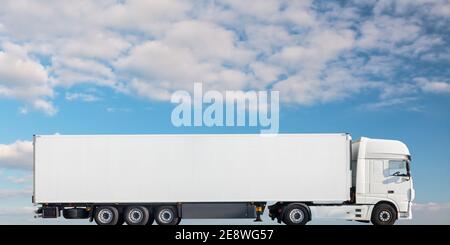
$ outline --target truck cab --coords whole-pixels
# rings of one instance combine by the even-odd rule
[[[405,144],[399,141],[393,140],[387,140],[363,138],[352,143],[352,185],[355,191],[355,203],[361,205],[371,205],[371,222],[376,223],[383,224],[383,222],[392,223],[397,219],[411,219],[412,215],[411,208],[415,193],[413,186],[413,180],[411,174],[411,156],[409,150]]]

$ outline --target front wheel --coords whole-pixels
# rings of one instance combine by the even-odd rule
[[[283,216],[283,222],[288,225],[304,225],[310,220],[309,213],[306,207],[302,205],[298,204],[289,204],[289,205],[285,207],[283,213],[282,218]]]
[[[397,211],[391,205],[387,204],[379,204],[374,207],[372,214],[371,219],[372,224],[377,225],[393,225],[395,222],[397,218]]]

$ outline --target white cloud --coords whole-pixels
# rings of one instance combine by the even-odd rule
[[[308,69],[304,73],[316,72],[325,67],[323,67],[327,62],[337,58],[340,53],[353,47],[354,39],[354,33],[349,30],[339,30],[324,29],[320,30],[316,30],[303,38],[304,42],[303,44],[292,46],[287,46],[282,49],[280,53],[274,56],[274,62],[280,62],[284,65],[294,69],[297,67]]]
[[[53,90],[50,84],[48,75],[46,69],[38,62],[29,57],[27,51],[22,48],[24,47],[9,43],[3,43],[2,47],[4,51],[0,51],[0,97],[18,99],[31,105],[35,108],[43,111],[49,115],[53,115],[56,111],[56,110],[48,98],[53,96]]]
[[[32,141],[21,141],[19,140],[11,144],[0,144],[0,167],[12,168],[25,169],[29,169],[32,167],[33,153]]]
[[[270,24],[265,24],[251,23],[245,26],[246,35],[248,39],[245,44],[248,48],[256,52],[262,53],[268,55],[272,55],[285,46],[294,43],[296,38],[294,35],[291,35],[286,27],[282,25]]]
[[[435,80],[431,80],[427,78],[420,77],[414,79],[417,84],[424,92],[435,93],[450,93],[450,83],[448,82]]]
[[[428,203],[414,203],[413,205],[413,209],[415,210],[434,211],[450,211],[450,203],[442,203],[430,202]],[[450,213],[449,214],[450,216]]]
[[[374,6],[374,12],[377,14],[390,13],[400,15],[408,14],[412,12],[419,13],[425,15],[444,17],[450,17],[450,3],[446,0],[418,0],[414,1],[406,0],[381,0],[376,2]]]
[[[342,67],[333,67],[328,65],[328,63],[334,61],[344,52],[352,48],[354,44],[354,35],[352,31],[348,30],[337,31],[331,30],[320,30],[306,37],[305,43],[301,45],[286,47],[278,54],[274,55],[273,63],[281,63],[283,67],[287,67],[292,70],[297,70],[296,74],[274,85],[274,90],[281,90],[281,99],[286,102],[301,104],[312,104],[316,102],[325,102],[346,97],[355,92],[363,85],[354,78],[349,70]]]
[[[2,2],[2,8],[0,9],[1,21],[5,26],[6,31],[13,37],[23,39],[47,40],[69,35],[78,35],[97,27],[101,24],[101,20],[98,14],[98,10],[103,10],[115,1],[105,1],[103,0],[94,2],[90,1],[80,1],[75,4],[56,0],[28,1],[30,0],[7,0]]]
[[[427,225],[446,225],[450,224],[450,203],[440,203],[431,202],[427,203],[413,203],[413,216],[412,220],[402,220],[397,223],[401,224]]]
[[[149,41],[135,47],[128,56],[118,60],[116,66],[129,81],[131,81],[130,86],[133,91],[139,95],[152,99],[161,100],[169,100],[171,92],[180,89],[189,90],[193,90],[193,82],[203,82],[210,85],[209,88],[230,89],[243,89],[248,81],[246,74],[237,69],[223,67],[216,59],[215,55],[220,59],[221,54],[213,54],[213,52],[207,51],[195,52],[195,47],[189,48],[166,43],[162,41]]]
[[[51,69],[55,77],[55,84],[66,87],[70,87],[76,84],[84,83],[88,83],[105,86],[112,87],[116,86],[115,74],[113,73],[111,68],[105,65],[93,60],[87,59],[83,59],[72,57],[53,57],[52,62],[53,65]]]
[[[44,111],[46,114],[51,116],[56,114],[57,113],[57,109],[54,107],[52,102],[41,99],[34,100],[32,104],[36,109]]]
[[[66,92],[65,97],[65,99],[69,101],[73,101],[80,100],[86,102],[92,102],[100,100],[100,98],[95,95],[91,94],[81,93],[74,93]]]
[[[450,2],[446,1],[437,1],[441,3],[438,4],[435,4],[432,8],[431,14],[432,13],[436,15],[439,16],[448,17],[446,18],[450,17]]]
[[[115,58],[132,45],[129,42],[123,38],[118,34],[113,33],[106,31],[102,32],[86,33],[85,37],[75,38],[69,38],[65,41],[64,39],[57,43],[61,55],[72,57],[79,57],[99,59],[111,59]]]
[[[190,50],[196,57],[199,61],[218,62],[223,62],[243,64],[248,63],[252,57],[252,53],[237,46],[237,38],[234,33],[218,25],[209,22],[189,20],[175,23],[164,35],[163,42],[170,47],[176,47]]]
[[[285,80],[276,84],[274,87],[275,90],[280,90],[282,95],[283,95],[282,100],[289,103],[304,105],[311,105],[318,102],[324,103],[327,102],[346,98],[357,92],[366,86],[368,86],[361,80],[356,80],[351,73],[344,69],[333,69],[317,75],[315,76],[306,76],[300,75],[292,76]]]
[[[97,16],[107,28],[116,29],[122,31],[129,31],[148,34],[146,35],[159,36],[163,34],[172,23],[178,21],[186,19],[188,12],[192,10],[194,4],[190,1],[166,0],[154,0],[150,1],[130,0],[119,3],[116,1],[109,1],[109,6],[102,11],[98,8],[94,9],[98,11]]]
[[[225,0],[211,2],[167,0],[144,1],[138,0],[120,1],[112,0],[67,2],[54,0],[31,1],[23,0],[4,0],[0,12],[0,41],[5,43],[0,55],[0,64],[6,64],[0,72],[0,96],[21,100],[31,107],[44,111],[49,115],[56,114],[56,109],[52,102],[55,88],[67,89],[80,84],[109,87],[119,92],[155,100],[168,100],[172,92],[180,89],[191,90],[193,82],[203,82],[206,89],[228,90],[235,89],[261,89],[271,85],[281,90],[281,100],[297,104],[323,103],[350,97],[363,89],[374,89],[372,78],[367,78],[377,73],[393,84],[396,71],[405,68],[395,62],[383,63],[390,60],[399,61],[404,57],[414,59],[421,57],[427,62],[434,57],[447,57],[435,47],[445,46],[447,41],[441,33],[427,33],[426,25],[431,23],[443,30],[449,7],[445,0],[355,2],[354,6],[331,3],[318,4],[313,1],[295,1],[271,0],[262,2]],[[360,6],[373,6],[373,14],[366,17]],[[391,64],[395,64],[390,73],[385,73]],[[369,56],[365,61],[360,61],[364,55]],[[285,80],[276,82],[281,76]],[[375,52],[379,58],[373,58]]]
[[[20,185],[25,184],[31,184],[33,177],[31,174],[28,174],[24,176],[7,176],[6,179],[10,182],[14,184]]]
[[[32,192],[32,190],[30,189],[0,189],[0,199],[3,198],[9,198],[25,196],[31,196]]]
[[[1,207],[0,210],[0,215],[22,215],[31,216],[34,214],[35,208],[33,207]]]
[[[255,80],[253,84],[250,85],[253,87],[259,89],[265,89],[266,86],[273,82],[277,80],[279,76],[283,73],[283,69],[278,66],[269,64],[262,62],[255,62],[251,64],[250,65],[250,66],[254,74],[254,78]]]
[[[382,0],[380,1],[368,1],[368,5],[372,6],[374,13],[372,17],[365,21],[361,28],[362,37],[359,43],[360,46],[375,48],[388,52],[409,56],[421,55],[429,57],[445,55],[448,51],[447,49],[442,55],[442,50],[432,48],[445,46],[446,42],[444,37],[448,31],[448,19],[450,16],[450,2],[446,0],[422,0],[418,1],[398,0]]]
[[[408,104],[418,99],[414,97],[397,97],[395,98],[389,98],[383,99],[377,102],[362,105],[362,109],[373,110],[378,110],[387,108],[392,109],[393,107],[397,107],[408,108]]]
[[[309,0],[304,0],[306,1],[294,1],[290,2],[287,8],[283,12],[280,17],[283,20],[285,20],[295,25],[297,25],[301,27],[310,27],[314,26],[318,24],[318,22],[314,13],[311,8],[311,3],[313,3]]]
[[[29,108],[24,107],[20,107],[19,109],[19,113],[22,114],[27,114],[29,112],[28,109]]]
[[[124,108],[112,107],[108,107],[107,106],[106,111],[112,113],[119,112],[123,112],[127,113],[132,111],[132,109],[130,108]]]
[[[130,55],[117,61],[116,66],[122,73],[128,79],[132,81],[131,86],[139,95],[153,99],[169,99],[162,93],[161,95],[150,93],[146,93],[153,89],[158,90],[169,92],[172,89],[180,88],[187,89],[193,81],[201,81],[205,75],[213,65],[206,63],[200,63],[195,57],[189,49],[185,49],[178,47],[168,47],[165,43],[158,41],[149,41],[137,46],[131,50]]]
[[[395,46],[401,44],[414,41],[418,37],[420,33],[421,28],[416,23],[408,21],[404,19],[400,18],[396,18],[389,16],[379,16],[362,24],[361,28],[361,32],[362,36],[359,40],[358,43],[359,46],[365,48],[375,48],[387,50],[391,51],[395,51]]]
[[[226,0],[222,2],[231,8],[241,14],[248,15],[255,17],[259,19],[270,19],[275,17],[279,14],[278,12],[281,2],[274,0],[269,0],[260,2],[254,1],[248,1],[230,0]],[[251,9],[253,11],[248,11]]]

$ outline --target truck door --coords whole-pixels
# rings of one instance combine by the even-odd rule
[[[371,194],[380,195],[385,197],[387,194],[386,186],[384,183],[385,179],[386,179],[384,175],[384,162],[385,161],[381,160],[374,159],[369,161],[370,177],[369,185],[370,191]]]
[[[409,174],[408,165],[407,160],[387,160],[383,162],[385,166],[384,171],[385,178],[384,183],[386,187],[388,198],[395,201],[399,206],[401,212],[406,212],[408,208],[409,197],[408,196],[411,186],[411,182]]]

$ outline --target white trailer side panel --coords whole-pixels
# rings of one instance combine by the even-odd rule
[[[67,136],[59,135],[35,137],[34,189],[35,203],[106,203],[161,202],[227,202],[250,201],[297,201],[340,202],[349,200],[349,191],[351,183],[350,168],[350,136],[343,134],[282,134],[274,137],[263,137],[259,135],[117,135]]]

